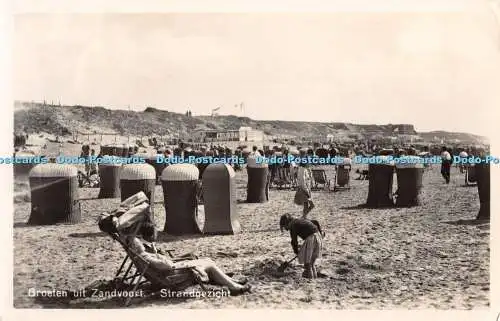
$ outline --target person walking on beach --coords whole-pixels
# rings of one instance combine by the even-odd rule
[[[315,206],[312,200],[312,195],[311,191],[313,179],[311,170],[310,169],[305,162],[301,162],[298,169],[297,176],[297,190],[295,194],[294,201],[295,204],[303,206],[303,218],[306,218],[309,213]]]
[[[441,173],[446,182],[446,184],[450,184],[450,172],[452,163],[452,159],[451,155],[447,150],[447,149],[444,145],[442,148],[441,158],[442,162],[441,167]]]

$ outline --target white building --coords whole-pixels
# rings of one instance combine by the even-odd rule
[[[250,127],[240,127],[238,131],[239,131],[239,138],[240,142],[247,142],[245,141],[252,142],[262,142],[264,139],[264,135],[263,131],[257,130],[255,130]]]
[[[210,130],[200,131],[193,133],[191,137],[195,141],[203,142],[207,143],[214,142],[264,142],[264,135],[263,131],[255,130],[250,127],[241,127],[237,130]]]

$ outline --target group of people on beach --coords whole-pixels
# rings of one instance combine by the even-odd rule
[[[288,231],[290,234],[292,250],[296,255],[300,264],[303,264],[304,270],[302,276],[306,278],[314,278],[318,277],[317,262],[321,257],[324,234],[318,221],[308,219],[309,214],[315,207],[311,191],[314,180],[312,174],[309,163],[299,163],[296,173],[297,188],[294,197],[293,202],[297,205],[302,207],[302,212],[300,216],[295,217],[289,213],[283,214],[279,219],[280,231]],[[441,156],[443,161],[442,164],[441,173],[448,185],[450,180],[450,169],[452,162],[452,157],[445,147],[443,147]],[[227,277],[219,276],[222,272],[212,272],[220,270],[213,268],[209,268],[216,279],[225,284],[230,284],[232,288],[240,288],[231,282]],[[178,154],[184,154],[183,150],[176,149],[175,151],[169,150],[161,151],[167,156]],[[248,156],[262,156],[263,152],[254,146]],[[205,149],[204,154],[211,154],[215,151]],[[303,242],[299,247],[298,238],[302,238]],[[200,171],[200,177],[203,172],[203,167]],[[211,266],[211,264],[203,266]]]
[[[441,174],[444,179],[446,184],[450,183],[451,168],[454,163],[453,151],[450,147],[443,146],[441,149]],[[459,157],[465,158],[468,156],[476,156],[481,157],[486,156],[485,149],[480,147],[470,147],[472,148],[467,148],[461,151]],[[466,166],[459,163],[460,171],[462,174],[464,171]]]

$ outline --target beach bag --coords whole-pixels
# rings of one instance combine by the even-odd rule
[[[296,191],[294,199],[294,203],[297,205],[302,205],[310,199],[310,191],[307,190],[302,187],[298,187],[297,191]]]

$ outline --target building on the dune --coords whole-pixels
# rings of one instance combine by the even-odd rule
[[[403,135],[415,135],[417,134],[415,130],[413,125],[407,124],[397,124],[393,125],[389,125],[391,128],[392,126],[392,131],[394,134]]]
[[[192,140],[196,142],[202,142],[206,143],[217,142],[264,142],[264,132],[259,130],[252,129],[251,127],[240,127],[239,129],[233,130],[204,130],[196,131],[192,136]]]

